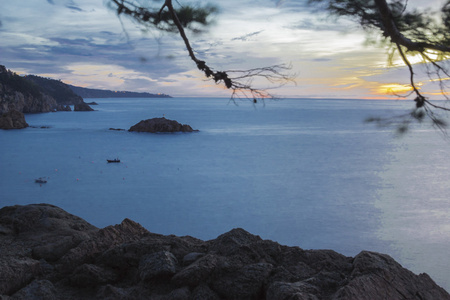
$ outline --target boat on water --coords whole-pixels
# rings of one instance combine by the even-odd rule
[[[110,160],[112,159],[107,159],[107,162],[110,163],[120,163],[120,159],[114,159]]]
[[[37,183],[41,183],[39,184],[46,183],[47,183],[47,180],[45,178],[41,177],[37,179],[35,179],[36,184]]]

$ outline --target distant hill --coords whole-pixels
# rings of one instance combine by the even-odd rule
[[[118,91],[105,90],[97,89],[92,89],[74,86],[72,85],[68,85],[72,90],[76,94],[84,98],[171,98],[171,96],[164,94],[155,94],[143,92]]]

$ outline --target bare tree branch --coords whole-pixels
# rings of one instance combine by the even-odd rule
[[[254,79],[258,78],[262,78],[271,83],[278,83],[280,87],[288,82],[293,82],[293,76],[286,73],[292,67],[284,65],[276,65],[248,70],[239,70],[217,71],[207,65],[205,61],[198,58],[190,43],[189,39],[186,33],[184,23],[180,20],[176,10],[173,5],[172,0],[165,0],[158,13],[149,12],[146,8],[140,7],[133,2],[126,0],[111,0],[117,7],[117,12],[119,15],[123,13],[128,15],[142,23],[150,22],[155,25],[159,25],[163,14],[166,8],[170,15],[170,20],[176,28],[184,43],[189,56],[196,65],[198,69],[204,73],[205,77],[213,81],[217,84],[222,83],[228,89],[232,90],[231,98],[245,98],[250,99],[255,102],[259,99],[268,98],[275,98],[267,89],[254,88],[252,84]]]

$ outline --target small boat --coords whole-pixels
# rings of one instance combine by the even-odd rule
[[[47,183],[47,180],[42,177],[41,177],[37,179],[35,179],[36,184],[37,183],[41,183],[39,184],[46,183]]]
[[[111,159],[113,160],[107,159],[107,162],[110,163],[120,163],[120,159]]]

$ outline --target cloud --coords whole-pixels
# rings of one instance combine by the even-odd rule
[[[74,5],[66,5],[65,7],[77,12],[83,12],[84,10]]]
[[[320,57],[322,58],[313,58],[312,61],[317,62],[329,62],[333,60],[330,58],[326,58]]]
[[[73,11],[78,12],[84,12],[84,10],[79,7],[74,1],[70,0],[65,4],[66,9],[67,8],[68,8]],[[50,0],[52,1],[54,0]]]
[[[294,11],[303,11],[307,10],[310,11],[311,9],[311,4],[308,3],[308,1],[283,0],[272,0],[277,8]]]
[[[24,73],[46,74],[84,86],[115,89],[145,91],[149,86],[165,94],[187,95],[219,94],[226,97],[227,91],[204,78],[190,59],[180,36],[150,31],[143,34],[143,28],[123,17],[122,24],[114,13],[103,6],[102,1],[82,0],[47,0],[48,5],[33,3],[25,6],[19,1],[8,1],[2,4],[2,26],[0,32],[0,50],[2,62],[10,69]],[[248,69],[284,63],[293,65],[292,73],[298,73],[297,86],[286,86],[275,92],[285,95],[295,96],[310,95],[341,96],[373,93],[374,87],[380,84],[388,84],[393,76],[392,70],[386,71],[386,56],[383,49],[363,46],[365,35],[361,30],[355,30],[351,22],[332,22],[322,14],[312,9],[306,1],[282,0],[231,0],[221,2],[221,9],[209,31],[199,36],[190,36],[193,48],[200,59],[206,60],[214,70]],[[255,81],[257,85],[267,87],[266,83]]]
[[[308,30],[317,32],[318,31],[329,31],[338,32],[342,33],[349,32],[356,27],[354,23],[347,20],[337,20],[329,18],[319,19],[306,16],[298,20],[286,25],[287,28],[301,30]]]
[[[264,31],[265,30],[259,30],[261,31],[257,31],[250,33],[237,37],[230,39],[233,41],[237,40],[246,41],[251,37],[253,37],[260,34],[260,33]]]
[[[122,90],[123,87],[132,86],[137,90],[138,85],[137,82],[143,86],[153,85],[153,84],[158,81],[150,77],[145,73],[132,70],[119,65],[95,64],[94,63],[88,64],[81,64],[76,63],[65,66],[66,74],[59,78],[65,82],[78,84],[81,82],[86,82],[89,84],[81,84],[82,86],[95,88],[97,87],[115,90]],[[40,74],[52,77],[55,74]]]

